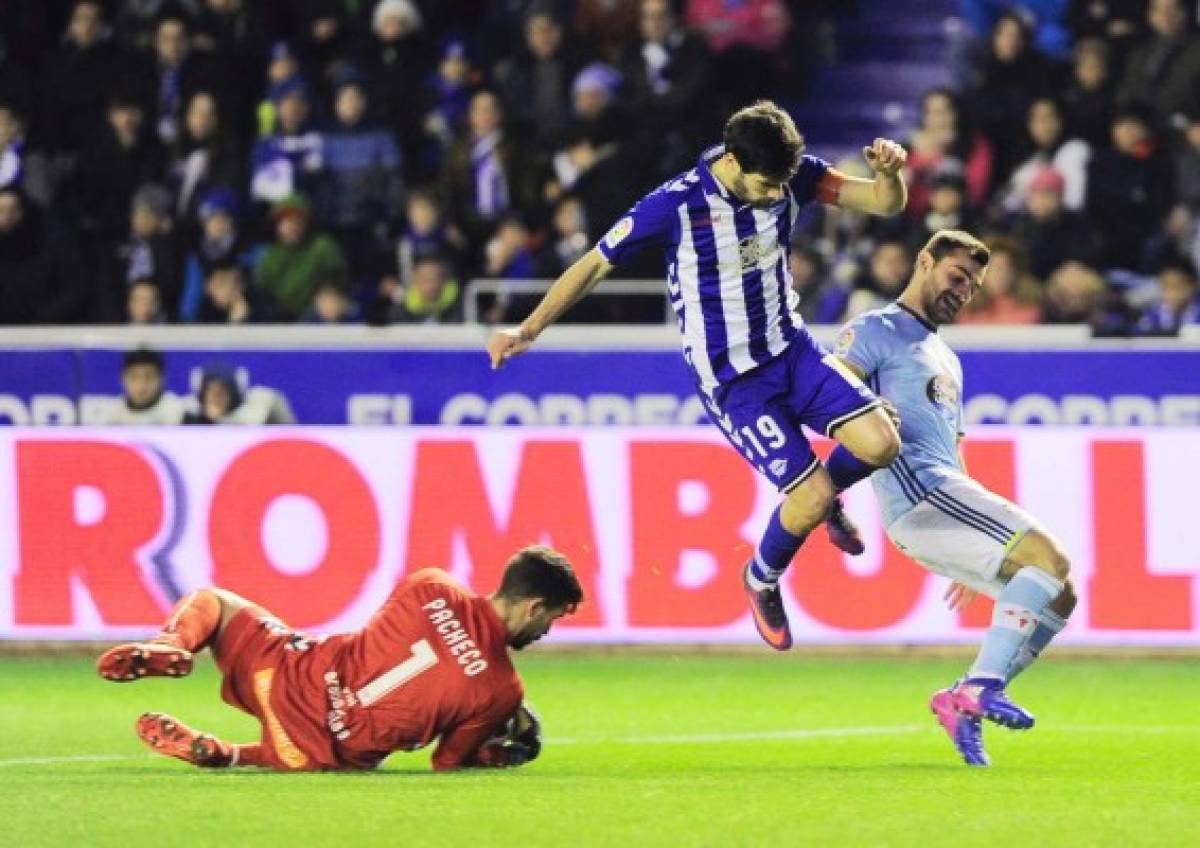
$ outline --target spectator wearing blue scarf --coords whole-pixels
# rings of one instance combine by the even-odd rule
[[[258,140],[251,153],[251,195],[256,200],[271,203],[276,202],[296,192],[310,189],[323,165],[323,137],[310,126],[311,102],[307,84],[299,77],[292,77],[274,85],[271,92],[277,118],[274,135]]]

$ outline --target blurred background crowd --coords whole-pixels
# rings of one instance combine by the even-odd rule
[[[840,322],[894,297],[906,281],[916,249],[938,228],[963,227],[984,236],[994,251],[987,287],[961,320],[1007,324],[1088,323],[1102,335],[1169,334],[1200,320],[1196,268],[1200,251],[1200,49],[1197,0],[247,0],[5,0],[0,18],[0,324],[323,322],[416,323],[462,321],[464,289],[470,280],[552,278],[585,252],[642,193],[694,163],[731,110],[758,97],[773,97],[795,112],[810,145],[847,173],[866,173],[856,148],[825,124],[856,105],[870,114],[853,126],[858,147],[884,132],[907,145],[910,203],[904,215],[884,221],[811,207],[793,235],[792,270],[806,320]],[[662,321],[662,304],[612,296],[582,304],[577,321]],[[522,318],[531,298],[502,295],[484,305],[483,321]],[[890,89],[896,79],[920,80],[936,50],[930,84],[908,100]],[[620,272],[630,278],[660,278],[661,258],[649,255]],[[860,76],[829,75],[858,61]]]

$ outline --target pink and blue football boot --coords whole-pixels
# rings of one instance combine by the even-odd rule
[[[982,719],[1011,729],[1022,730],[1032,728],[1036,717],[1008,699],[1002,680],[988,678],[969,678],[958,682],[953,688],[940,690],[931,699],[930,708],[966,763],[975,766],[990,766],[990,759],[982,746]]]
[[[983,718],[995,724],[1016,730],[1024,730],[1032,728],[1035,722],[1034,715],[1011,701],[1006,694],[1004,681],[992,678],[968,678],[961,681],[951,690],[955,700],[955,705],[962,712]]]
[[[972,766],[985,767],[990,765],[990,759],[983,747],[982,732],[982,722],[980,718],[960,712],[956,706],[953,690],[944,689],[934,694],[930,702],[931,709],[965,763]]]

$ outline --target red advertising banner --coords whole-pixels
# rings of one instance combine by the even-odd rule
[[[660,430],[216,429],[125,430],[7,430],[0,441],[0,639],[107,639],[146,634],[164,618],[174,598],[196,586],[218,584],[256,600],[295,626],[328,632],[360,626],[404,573],[427,566],[441,566],[483,592],[494,588],[508,554],[531,541],[552,544],[572,558],[589,600],[554,637],[561,641],[636,642],[754,642],[739,575],[778,497],[715,433],[707,430]],[[1200,430],[1030,429],[987,429],[966,442],[968,468],[990,488],[1021,503],[1061,540],[1069,555],[1081,603],[1062,641],[1080,644],[1200,645],[1200,543],[1187,531],[1195,521],[1193,480],[1200,479]],[[939,602],[945,582],[910,561],[887,542],[870,485],[863,482],[846,494],[846,505],[867,535],[868,553],[848,559],[815,532],[787,574],[785,587],[796,639],[803,643],[916,643],[973,641],[988,620],[988,603],[952,615]]]

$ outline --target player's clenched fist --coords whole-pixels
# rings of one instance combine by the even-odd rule
[[[523,352],[529,348],[533,341],[533,336],[522,328],[501,329],[494,333],[488,343],[487,348],[493,369],[498,368],[511,358]]]
[[[876,138],[872,145],[863,148],[863,155],[871,169],[878,173],[893,175],[899,172],[906,162],[907,152],[901,145],[894,141],[882,138]]]

